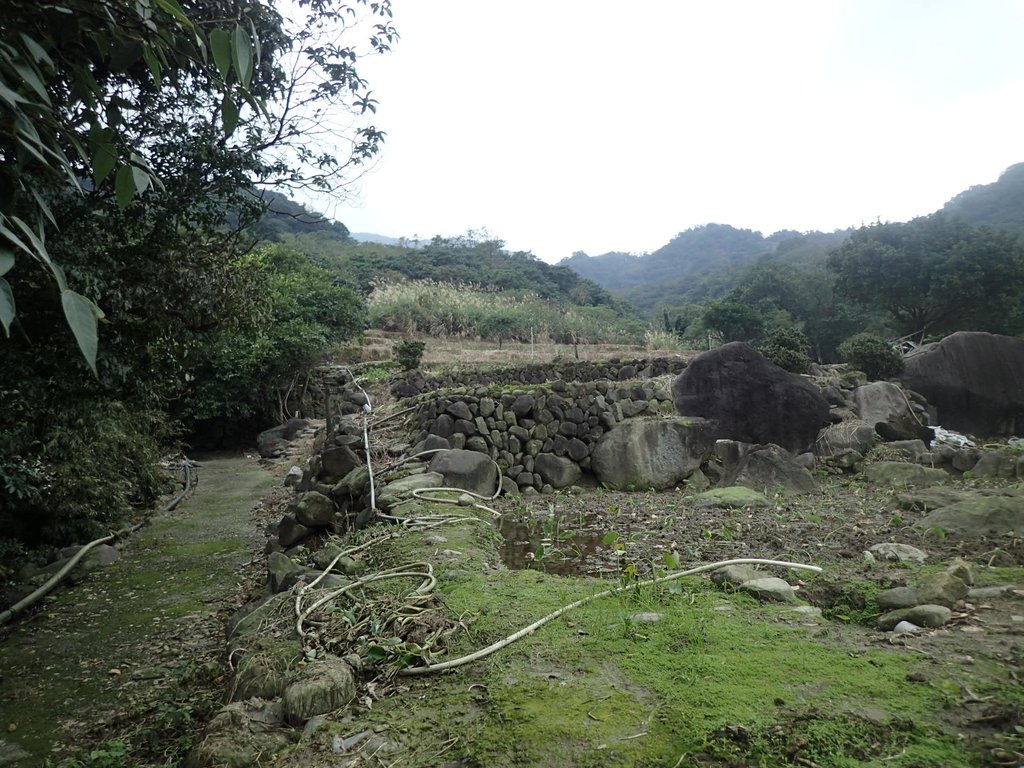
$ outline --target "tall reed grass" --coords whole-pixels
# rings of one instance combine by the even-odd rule
[[[557,341],[561,343],[643,343],[646,327],[638,321],[620,317],[609,307],[560,306],[528,292],[497,291],[475,286],[431,281],[377,282],[367,302],[371,327],[393,332],[426,334],[435,338],[481,338],[527,340],[531,338]]]

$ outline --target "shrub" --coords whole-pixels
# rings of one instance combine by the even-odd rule
[[[419,367],[426,343],[418,341],[406,340],[395,345],[394,350],[395,358],[403,370],[412,370]]]
[[[166,417],[158,411],[98,396],[77,399],[66,395],[62,404],[47,404],[59,418],[30,425],[0,424],[0,527],[5,535],[33,546],[87,541],[116,529],[133,508],[150,506],[164,489],[164,476],[156,465],[169,432]]]
[[[861,333],[850,337],[838,347],[839,358],[854,368],[862,371],[872,380],[886,379],[899,375],[903,369],[903,359],[900,353],[882,338],[868,333]]]
[[[766,337],[757,347],[762,354],[772,362],[788,371],[799,374],[806,373],[811,363],[811,359],[808,353],[810,346],[808,338],[800,329],[793,326],[773,328]]]

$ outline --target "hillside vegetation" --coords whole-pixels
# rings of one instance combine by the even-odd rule
[[[618,298],[631,302],[665,332],[675,334],[691,347],[731,340],[753,341],[766,350],[784,333],[800,354],[784,356],[792,363],[812,358],[825,363],[836,359],[839,344],[852,335],[867,332],[881,338],[912,338],[916,340],[956,330],[981,330],[1014,334],[1024,330],[1020,309],[1022,303],[1020,241],[1024,226],[1024,164],[1009,167],[995,184],[975,186],[956,196],[940,212],[905,223],[883,223],[829,233],[782,231],[769,235],[721,224],[709,224],[684,231],[658,250],[641,255],[616,252],[590,257],[580,251],[559,263],[600,284]]]
[[[941,212],[974,226],[987,226],[997,230],[1016,231],[1024,231],[1024,162],[1008,167],[995,183],[973,186],[958,195],[944,205]]]

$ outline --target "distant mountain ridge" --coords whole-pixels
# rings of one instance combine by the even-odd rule
[[[680,233],[664,246],[650,254],[638,255],[615,252],[592,257],[580,252],[558,263],[597,283],[616,296],[627,300],[649,313],[664,303],[695,303],[705,298],[726,294],[745,270],[762,259],[778,256],[792,262],[809,262],[844,240],[848,233],[801,233],[785,229],[766,237],[757,231],[713,223],[689,229]]]
[[[984,185],[975,185],[954,197],[943,206],[942,212],[974,226],[987,226],[995,229],[1024,231],[1024,163],[1018,163],[1006,169],[995,183]]]
[[[725,295],[749,268],[764,261],[776,260],[804,266],[820,262],[832,248],[839,246],[854,228],[827,233],[781,230],[766,237],[760,232],[724,224],[710,223],[681,232],[659,249],[643,255],[615,252],[592,256],[579,252],[557,262],[608,290],[614,296],[629,301],[648,314],[663,305],[693,303]],[[946,203],[941,212],[972,225],[1024,232],[1024,162],[1010,167],[992,184],[972,186]]]
[[[358,242],[383,244],[388,245],[411,245],[415,243],[407,238],[397,238],[373,233],[355,232],[350,232],[350,237]]]

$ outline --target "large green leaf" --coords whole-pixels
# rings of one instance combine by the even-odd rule
[[[162,65],[157,55],[150,46],[144,46],[142,50],[143,57],[150,69],[154,84],[159,87],[162,79]]]
[[[12,289],[6,279],[0,277],[0,324],[2,324],[6,335],[10,337],[10,326],[14,319],[16,313],[15,308],[15,303]]]
[[[15,265],[15,256],[9,249],[0,248],[0,276],[2,276],[8,272]]]
[[[222,103],[222,112],[225,136],[231,136],[237,125],[239,117],[239,107],[233,98],[230,92],[226,94]]]
[[[93,176],[93,180],[97,187],[106,179],[113,170],[117,161],[115,150],[112,144],[107,140],[106,136],[102,136],[98,142],[94,145],[94,153],[92,158]]]
[[[16,61],[13,66],[24,82],[42,99],[44,104],[49,105],[51,102],[45,83],[41,75],[36,68],[27,62],[23,61]]]
[[[151,178],[150,174],[144,169],[135,165],[131,166],[133,177],[134,185],[138,193],[141,194],[150,186]]]
[[[71,290],[63,290],[61,297],[62,305],[65,316],[83,355],[92,371],[96,374],[96,359],[98,348],[98,336],[97,327],[98,319],[103,316],[102,312],[92,301]]]
[[[233,49],[234,63],[242,86],[248,89],[253,70],[253,56],[252,45],[248,34],[240,25],[236,25],[234,30]]]
[[[124,208],[129,205],[136,191],[135,180],[132,165],[122,165],[117,171],[115,179],[115,191],[117,203],[120,208]]]
[[[215,64],[223,80],[227,81],[231,66],[232,60],[232,48],[231,37],[225,30],[217,28],[211,31],[209,39]]]

